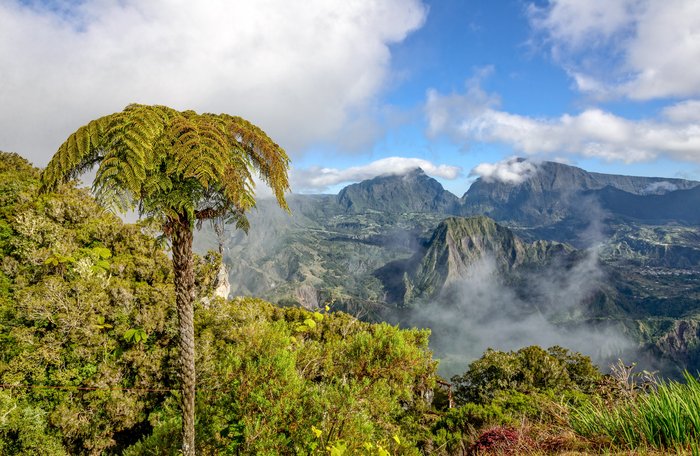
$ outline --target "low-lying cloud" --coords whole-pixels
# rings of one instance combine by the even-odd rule
[[[482,163],[473,168],[469,175],[481,177],[485,182],[500,182],[508,184],[520,184],[535,174],[537,170],[537,166],[533,162],[516,158],[511,158],[495,163]]]
[[[436,301],[413,311],[411,324],[432,328],[431,346],[441,360],[441,373],[448,376],[464,372],[469,362],[480,357],[487,348],[508,351],[535,344],[545,347],[558,345],[589,355],[605,369],[608,362],[634,349],[634,344],[615,327],[602,325],[594,326],[575,322],[582,312],[584,303],[601,284],[603,276],[597,264],[597,254],[592,250],[580,264],[569,270],[557,265],[539,273],[526,276],[531,297],[524,299],[504,281],[492,258],[485,258],[469,267],[459,282],[452,284],[448,299]]]
[[[432,176],[450,180],[458,178],[462,171],[461,167],[449,165],[439,165],[423,159],[403,157],[387,157],[365,165],[352,167],[345,169],[314,167],[302,169],[293,169],[291,175],[292,187],[296,191],[325,191],[330,187],[338,184],[351,183],[373,178],[382,175],[401,175],[413,169],[420,168],[427,174]]]
[[[643,194],[660,194],[678,190],[678,186],[672,182],[666,181],[657,181],[659,182],[654,182],[645,187],[641,192]]]

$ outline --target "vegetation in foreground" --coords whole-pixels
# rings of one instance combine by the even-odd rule
[[[436,384],[436,363],[428,348],[428,332],[360,322],[351,316],[322,308],[316,312],[276,306],[254,299],[197,303],[195,327],[198,347],[197,443],[200,454],[678,454],[697,454],[699,437],[700,383],[689,375],[684,383],[642,381],[620,366],[612,375],[602,375],[587,357],[559,348],[529,347],[506,353],[490,349],[463,374],[452,379],[454,407],[450,409],[446,390]],[[85,192],[66,184],[53,194],[37,195],[38,171],[16,154],[0,154],[0,443],[0,454],[93,454],[160,455],[177,454],[181,443],[177,369],[177,325],[171,266],[168,258],[146,226],[126,225],[104,211]],[[197,295],[210,295],[218,257],[196,258]]]
[[[280,207],[288,208],[283,193],[289,189],[287,173],[289,160],[284,150],[270,139],[261,129],[242,118],[224,114],[197,114],[193,111],[181,112],[168,107],[131,104],[122,111],[96,119],[72,133],[60,147],[41,174],[42,191],[50,192],[96,165],[96,176],[92,187],[98,202],[113,205],[122,211],[138,209],[140,214],[153,220],[170,240],[179,331],[179,373],[181,381],[182,449],[183,456],[195,456],[195,394],[196,382],[194,320],[195,278],[192,247],[194,226],[204,220],[235,221],[238,227],[247,229],[246,211],[255,205],[252,172],[257,171],[258,177],[272,188]]]

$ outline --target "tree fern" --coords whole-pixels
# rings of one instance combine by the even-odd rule
[[[284,150],[256,126],[244,119],[226,114],[198,114],[193,111],[177,111],[168,107],[131,104],[122,111],[92,121],[72,133],[59,148],[42,174],[42,191],[52,191],[65,182],[98,165],[93,191],[98,200],[110,209],[123,211],[137,207],[141,213],[161,221],[164,233],[171,237],[180,333],[183,425],[183,455],[194,455],[194,364],[193,319],[194,274],[192,267],[192,228],[207,219],[235,223],[236,227],[248,231],[249,225],[245,213],[255,205],[253,171],[272,189],[280,206],[289,210],[283,194],[289,189],[288,174],[289,160]]]

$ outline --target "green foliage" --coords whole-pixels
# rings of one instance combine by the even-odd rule
[[[177,387],[177,329],[170,261],[154,239],[143,234],[140,226],[122,224],[117,218],[101,210],[85,191],[62,185],[55,194],[37,195],[36,173],[18,160],[20,171],[6,171],[22,197],[8,197],[0,212],[7,233],[0,236],[3,255],[0,272],[0,383],[16,386],[9,390],[0,390],[0,454],[176,454],[180,444]],[[219,301],[196,312],[198,444],[202,453],[292,454],[346,449],[344,454],[380,454],[378,447],[393,454],[414,454],[421,429],[427,429],[421,418],[429,405],[422,399],[434,386],[436,364],[428,348],[428,331],[402,330],[388,324],[370,325],[343,313],[310,312],[297,308],[282,309],[253,298],[229,302]],[[210,291],[221,258],[216,254],[195,260],[197,291],[200,297]],[[367,442],[374,446],[372,452],[362,449]],[[317,438],[313,427],[323,433]]]
[[[185,219],[192,223],[196,220],[220,218],[237,223],[238,228],[248,227],[244,212],[255,205],[251,170],[257,171],[261,179],[271,187],[280,205],[287,208],[283,193],[289,189],[287,174],[289,160],[284,150],[276,144],[259,128],[242,118],[223,114],[198,114],[193,111],[177,111],[168,107],[131,104],[122,111],[99,118],[78,129],[61,145],[41,175],[43,191],[56,191],[62,183],[77,177],[95,164],[99,164],[93,186],[96,197],[104,206],[123,211],[136,208],[164,223],[169,219]]]
[[[52,455],[68,455],[54,429],[50,428],[47,418],[48,413],[40,407],[34,406],[19,398],[10,391],[0,391],[0,454],[9,455],[13,454],[22,455],[33,455],[37,454]]]
[[[144,330],[140,328],[131,328],[124,333],[123,337],[125,341],[133,343],[138,343],[148,340],[148,335]]]
[[[341,313],[324,315],[295,308],[279,308],[253,299],[243,299],[224,304],[214,311],[198,311],[199,327],[208,328],[200,333],[200,373],[200,382],[213,390],[230,389],[225,395],[212,394],[211,402],[205,402],[206,392],[200,389],[200,432],[208,433],[201,441],[218,442],[217,451],[251,454],[294,454],[307,452],[311,449],[345,445],[348,454],[355,454],[368,441],[387,445],[395,434],[406,452],[417,442],[411,429],[402,429],[401,423],[415,410],[427,406],[420,397],[433,386],[436,364],[427,348],[427,331],[402,330],[386,324],[371,325]]]
[[[370,325],[340,313],[318,316],[298,308],[280,308],[256,299],[239,299],[220,303],[218,307],[198,310],[197,319],[198,364],[197,441],[202,454],[298,454],[332,452],[339,454],[416,454],[417,434],[411,424],[411,415],[423,413],[427,405],[421,398],[433,385],[436,365],[427,347],[427,332],[417,330],[402,330],[389,325]],[[175,399],[168,399],[150,412],[148,421],[152,427],[151,433],[126,450],[125,454],[172,454],[179,443],[172,439],[180,425]],[[295,329],[307,319],[316,320],[317,326],[301,333]]]
[[[452,378],[455,390],[455,400],[461,404],[469,402],[480,404],[490,403],[501,391],[514,391],[522,393],[530,393],[545,392],[560,393],[567,390],[592,391],[601,377],[600,372],[588,357],[557,346],[545,350],[536,346],[529,346],[514,352],[503,352],[491,349],[487,350],[481,358],[470,364],[468,370],[463,374]]]
[[[53,195],[37,195],[38,173],[11,155],[0,155],[0,168],[5,178],[0,184],[14,183],[11,195],[4,195],[0,209],[0,222],[12,231],[0,238],[0,249],[3,253],[0,272],[0,383],[11,385],[11,402],[3,402],[4,420],[0,426],[1,454],[62,454],[99,453],[109,448],[122,448],[149,430],[140,426],[151,410],[163,401],[163,393],[140,391],[142,387],[169,388],[172,376],[171,353],[175,333],[172,278],[168,257],[136,226],[123,224],[115,217],[103,211],[85,191],[66,186]],[[126,342],[121,336],[133,327],[154,335],[154,344]],[[71,387],[99,389],[77,390]]]
[[[580,434],[587,437],[607,437],[614,444],[630,449],[642,447],[675,450],[679,448],[697,448],[700,443],[700,380],[685,372],[685,384],[673,381],[659,383],[656,388],[646,393],[641,393],[619,402],[608,404],[596,398],[573,408],[570,414],[570,422],[573,429]]]

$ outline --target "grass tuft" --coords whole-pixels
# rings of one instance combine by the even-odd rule
[[[573,430],[584,437],[591,438],[603,436],[608,437],[613,445],[625,447],[629,449],[647,448],[663,450],[684,450],[694,454],[700,454],[700,380],[685,372],[685,383],[660,381],[652,390],[617,403],[607,404],[601,400],[592,400],[572,409],[569,419]]]

